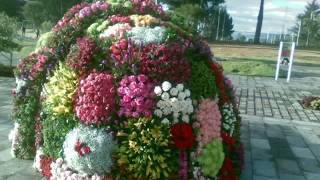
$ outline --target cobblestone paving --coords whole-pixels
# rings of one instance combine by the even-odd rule
[[[236,87],[236,94],[238,98],[239,109],[242,114],[254,115],[258,116],[271,117],[281,119],[285,119],[297,121],[308,121],[315,122],[320,121],[320,111],[305,109],[299,104],[298,100],[300,100],[306,96],[315,95],[320,96],[320,77],[296,78],[292,79],[290,83],[286,83],[284,79],[275,82],[273,78],[254,77],[246,76],[229,76],[235,85]]]

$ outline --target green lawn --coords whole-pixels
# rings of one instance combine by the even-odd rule
[[[247,60],[249,59],[230,59],[226,61],[222,61],[221,63],[226,73],[244,75],[263,76],[274,76],[275,72],[275,68],[273,65],[266,63],[258,61],[260,60],[253,59]]]
[[[219,61],[222,65],[224,69],[226,74],[250,75],[255,76],[264,76],[273,77],[275,74],[278,49],[276,48],[264,46],[244,45],[221,45],[211,44],[211,48],[217,58],[225,61]],[[299,49],[295,52],[294,61],[294,67],[299,66],[303,68],[318,67],[320,68],[320,51],[299,50]],[[286,76],[286,70],[280,70],[280,77]],[[320,69],[318,73],[320,74]],[[287,67],[282,68],[286,69]]]

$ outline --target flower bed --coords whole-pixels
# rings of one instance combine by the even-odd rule
[[[46,179],[167,179],[220,179],[239,179],[243,165],[243,149],[240,139],[240,117],[237,108],[232,84],[223,74],[221,66],[211,59],[212,55],[209,47],[195,35],[191,35],[179,23],[180,19],[165,13],[162,9],[151,0],[109,0],[105,2],[83,3],[72,7],[52,30],[49,34],[41,38],[41,42],[34,52],[20,62],[15,73],[17,85],[14,91],[14,113],[15,126],[10,135],[12,142],[12,154],[16,157],[26,159],[35,159],[34,167],[38,169]]]
[[[320,110],[320,97],[310,96],[306,96],[308,97],[305,97],[301,100],[298,102],[305,108],[307,108],[315,110]]]

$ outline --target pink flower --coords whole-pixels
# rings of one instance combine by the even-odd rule
[[[200,102],[198,109],[196,111],[196,122],[193,123],[193,128],[199,128],[200,132],[197,137],[197,140],[201,142],[204,145],[210,143],[214,138],[219,139],[221,139],[221,115],[220,113],[218,104],[214,101],[209,99],[205,99]],[[202,147],[198,147],[198,151],[202,151],[201,150]]]
[[[122,116],[138,118],[138,117],[143,116],[150,117],[152,113],[152,110],[154,106],[154,96],[155,98],[153,91],[154,86],[153,85],[149,80],[147,76],[143,75],[132,75],[130,76],[124,76],[120,82],[120,87],[118,87],[117,91],[121,99],[120,100],[120,110],[118,113],[119,116]]]
[[[105,73],[101,73],[93,72],[85,78],[80,81],[80,85],[77,92],[77,96],[75,102],[75,108],[76,114],[79,118],[82,123],[87,124],[105,124],[109,123],[110,116],[114,109],[115,105],[115,89],[113,83],[113,79],[112,75]]]

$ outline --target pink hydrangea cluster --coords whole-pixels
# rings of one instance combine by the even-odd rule
[[[75,108],[76,114],[82,123],[89,125],[90,124],[106,124],[109,122],[110,116],[114,109],[115,105],[115,88],[113,82],[114,79],[112,75],[105,73],[92,72],[85,78],[80,81],[79,87],[77,91],[77,96],[75,100]]]
[[[201,142],[202,143],[199,143],[204,145],[209,143],[214,139],[212,138],[221,139],[221,115],[220,113],[218,104],[214,101],[209,99],[205,99],[200,102],[198,109],[196,111],[196,120],[193,125],[194,128],[199,128],[200,132],[197,137],[197,141]]]
[[[85,7],[80,10],[78,14],[75,15],[75,16],[80,18],[81,19],[85,19],[83,18],[88,17],[90,16],[94,13],[100,10],[103,11],[107,10],[109,6],[110,5],[104,2],[98,1],[94,3],[92,3],[92,4]]]
[[[118,113],[119,116],[132,117],[137,118],[141,115],[144,115],[146,117],[151,117],[152,114],[152,110],[154,106],[154,98],[155,96],[153,92],[154,86],[150,81],[147,76],[146,76],[142,74],[136,76],[134,75],[128,76],[124,76],[121,81],[120,83],[120,87],[118,89],[118,93],[121,98],[120,101],[120,110]]]
[[[131,20],[129,16],[114,15],[113,14],[110,18],[110,22],[111,20],[112,24],[121,23],[131,23]]]

